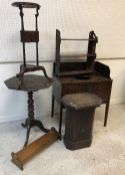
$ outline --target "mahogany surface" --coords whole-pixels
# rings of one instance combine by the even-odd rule
[[[54,110],[54,104],[55,100],[57,101],[60,106],[60,113],[59,130],[60,134],[61,132],[62,117],[63,107],[64,107],[61,101],[62,97],[67,94],[73,93],[90,92],[98,95],[102,99],[102,103],[106,104],[104,126],[106,126],[107,122],[108,113],[112,84],[112,80],[110,77],[110,68],[106,65],[95,61],[96,57],[96,45],[98,42],[98,38],[95,33],[94,31],[90,31],[88,39],[65,38],[61,38],[61,32],[58,30],[56,30],[56,44],[55,57],[55,61],[53,65],[53,72],[54,80],[52,94],[52,106],[51,115],[53,118]],[[67,55],[65,52],[65,55],[62,55],[60,49],[61,51],[61,45],[62,41],[66,41],[64,40],[72,42],[73,41],[77,42],[88,41],[88,43],[87,54],[75,54]]]
[[[30,2],[15,2],[11,4],[13,5],[12,6],[16,7],[20,8],[18,7],[29,8],[40,8],[40,5],[36,3]]]
[[[23,91],[29,92],[30,91],[38,91],[36,90],[44,89],[50,87],[52,83],[52,79],[48,79],[44,76],[32,74],[26,74],[28,75],[24,75],[22,82],[22,85],[21,83],[19,90],[18,87],[19,81],[20,81],[18,77],[16,76],[10,78],[5,81],[6,86],[10,89],[18,90]]]
[[[40,129],[45,132],[48,132],[49,130],[45,128],[40,120],[36,120],[34,116],[34,106],[33,93],[38,90],[47,88],[51,85],[52,81],[52,79],[48,77],[46,70],[44,67],[39,65],[38,43],[39,41],[38,21],[38,20],[40,5],[36,3],[28,2],[16,2],[12,3],[12,6],[17,7],[19,8],[21,20],[21,25],[20,38],[22,43],[23,49],[23,62],[20,66],[20,70],[18,74],[16,76],[12,77],[5,81],[5,83],[9,89],[19,90],[22,91],[26,91],[27,93],[28,98],[27,102],[28,106],[28,116],[24,124],[21,125],[27,129],[27,131],[26,138],[24,146],[27,146],[31,128],[32,127],[36,126]],[[24,8],[35,8],[35,12],[36,11],[34,15],[35,21],[35,29],[33,30],[25,30],[24,23]],[[35,65],[31,65],[27,64],[26,54],[26,50],[25,45],[28,41],[28,43],[33,42],[34,42],[36,46],[36,63]],[[44,76],[37,75],[31,74],[27,74],[26,76],[26,73],[33,72],[35,71],[42,71]]]
[[[18,89],[18,85],[20,80],[15,76],[5,81],[6,86],[10,89],[18,90],[22,91],[26,91],[28,96],[27,105],[28,103],[28,115],[27,119],[26,119],[24,124],[21,125],[26,128],[27,128],[26,140],[24,145],[25,147],[28,143],[30,132],[31,128],[35,126],[39,127],[43,132],[48,132],[49,130],[45,128],[42,122],[42,121],[35,119],[34,114],[34,107],[33,92],[36,91],[50,87],[52,82],[51,80],[46,78],[46,77],[38,75],[28,74],[30,75],[24,75],[22,82],[20,86],[20,89]]]
[[[73,150],[84,148],[90,146],[92,141],[92,134],[94,118],[95,108],[101,104],[101,97],[100,99],[97,95],[90,93],[76,93],[78,94],[73,94],[65,95],[62,99],[62,101],[65,107],[66,107],[66,111],[65,128],[64,143],[65,145],[68,149]]]
[[[74,93],[89,92],[93,93],[99,96],[102,100],[102,104],[106,104],[105,112],[104,125],[105,127],[107,123],[108,114],[110,99],[111,92],[112,86],[112,80],[110,77],[110,71],[109,67],[99,62],[95,62],[93,73],[90,75],[82,75],[76,76],[72,75],[63,77],[63,76],[58,77],[56,76],[55,75],[54,80],[52,94],[52,111],[51,116],[53,116],[54,112],[54,101],[56,100],[57,102],[60,106],[60,115],[59,130],[61,133],[62,115],[62,110],[64,106],[63,105],[61,101],[61,100],[64,95]],[[72,65],[70,62],[70,66]],[[79,64],[81,64],[80,62]]]

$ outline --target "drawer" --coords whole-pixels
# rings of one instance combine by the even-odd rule
[[[63,85],[62,88],[62,96],[66,95],[67,94],[77,93],[81,93],[86,91],[87,87],[86,85],[78,84],[70,84],[66,85]]]

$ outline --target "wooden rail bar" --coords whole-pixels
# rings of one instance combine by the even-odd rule
[[[86,39],[82,38],[61,38],[61,40],[66,41],[94,41],[96,39],[92,39],[84,38]]]
[[[32,157],[40,151],[42,150],[51,144],[60,137],[60,134],[53,128],[51,128],[51,129],[48,133],[43,136],[42,136],[27,146],[25,147],[21,150],[16,153],[13,152],[11,153],[12,157],[12,161],[16,166],[22,170],[23,170],[23,166],[25,162],[26,162]]]
[[[88,41],[90,39],[85,38],[87,39],[77,38],[61,38],[61,40],[66,40],[73,41],[71,40],[80,41]]]

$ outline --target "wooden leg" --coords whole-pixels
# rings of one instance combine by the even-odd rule
[[[25,142],[24,147],[26,147],[28,143],[30,133],[30,129],[31,129],[30,125],[28,126],[27,127],[27,131],[26,138]]]
[[[63,111],[63,106],[61,102],[60,109],[60,113],[59,126],[59,132],[61,137],[61,133],[62,123],[62,117],[63,113],[62,115]],[[61,139],[61,138],[60,137],[60,139]]]
[[[53,95],[52,96],[52,101],[51,114],[52,119],[53,118],[54,112],[54,107],[55,99]]]
[[[109,105],[110,101],[109,100],[106,104],[105,114],[104,123],[105,128],[107,124],[108,115],[109,107]]]
[[[21,123],[22,127],[26,128],[28,125],[28,117],[25,121],[25,123]]]
[[[39,127],[39,129],[42,129],[40,130],[46,133],[50,131],[50,130],[45,128],[40,120],[35,120],[37,119],[28,120],[27,118],[26,122],[27,120],[27,127],[26,125],[27,130],[26,139],[24,146],[24,147],[27,146],[29,138],[30,133],[30,129],[35,126]]]
[[[40,128],[42,131],[46,133],[50,131],[50,130],[45,128],[40,120],[34,120],[33,123],[35,123],[31,126],[36,126]]]
[[[49,132],[49,131],[50,130],[45,128],[40,120],[36,120],[34,117],[34,103],[33,96],[33,92],[31,91],[32,92],[28,92],[28,117],[25,122],[25,123],[21,125],[26,128],[27,128],[27,132],[26,139],[24,146],[25,146],[29,143],[28,142],[30,131],[30,129],[35,126],[39,127],[42,131],[46,133]]]

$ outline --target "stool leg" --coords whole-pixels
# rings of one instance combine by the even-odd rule
[[[55,99],[53,95],[52,96],[52,101],[51,114],[52,119],[53,118],[54,112],[54,107]]]
[[[106,104],[105,114],[104,123],[105,128],[107,124],[108,115],[109,107],[109,100]]]
[[[62,119],[63,107],[63,106],[61,102],[60,109],[60,113],[59,126],[59,132],[61,136],[61,134],[62,123]]]

